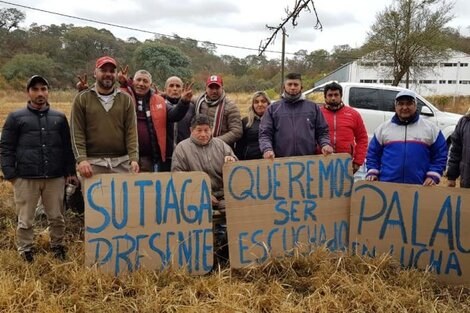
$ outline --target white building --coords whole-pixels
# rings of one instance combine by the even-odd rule
[[[470,95],[470,55],[460,52],[453,51],[449,59],[439,62],[430,62],[424,65],[428,69],[419,75],[414,75],[411,68],[409,88],[424,96],[431,95]],[[315,83],[316,86],[332,80],[340,82],[377,83],[391,85],[392,81],[391,73],[390,69],[391,63],[378,62],[364,58],[346,64],[327,75],[319,81]],[[399,86],[405,87],[406,85],[404,76]]]

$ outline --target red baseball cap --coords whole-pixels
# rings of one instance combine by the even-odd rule
[[[222,77],[218,75],[212,75],[208,77],[206,83],[206,87],[212,84],[215,84],[219,86],[220,88],[223,84]]]
[[[100,68],[106,64],[109,64],[107,63],[114,65],[116,68],[117,66],[117,62],[111,57],[107,56],[103,56],[103,57],[98,58],[96,62],[95,68]]]

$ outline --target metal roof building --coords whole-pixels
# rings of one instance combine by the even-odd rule
[[[425,65],[425,70],[419,75],[414,75],[412,68],[410,75],[410,84],[409,88],[422,95],[470,95],[470,55],[460,52],[453,51],[448,60],[437,62],[428,61]],[[345,64],[316,82],[315,86],[334,80],[340,82],[375,83],[391,85],[392,81],[390,63],[375,61],[370,59],[366,56],[359,60]],[[406,86],[404,79],[400,82],[399,86],[404,87]]]

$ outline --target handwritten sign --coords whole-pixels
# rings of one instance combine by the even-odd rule
[[[470,284],[470,228],[465,226],[470,219],[470,190],[457,188],[435,187],[425,187],[418,185],[361,182],[355,184],[351,204],[350,246],[353,252],[363,255],[373,256],[384,253],[389,253],[398,259],[402,265],[408,267],[429,268],[438,275],[439,279],[446,282],[461,284]]]
[[[203,172],[190,172],[188,173],[147,173],[135,175],[127,174],[109,174],[97,175],[85,180],[84,194],[85,206],[85,236],[86,264],[90,266],[96,263],[101,270],[117,275],[122,272],[136,270],[142,266],[148,269],[162,269],[170,265],[184,269],[193,274],[203,274],[211,270],[213,262],[212,214],[209,177]]]
[[[247,161],[230,163],[224,166],[224,188],[225,192],[228,235],[231,267],[238,268],[266,261],[269,256],[289,255],[296,249],[302,253],[308,253],[317,245],[325,244],[331,249],[345,249],[348,244],[348,228],[350,197],[353,181],[350,156],[346,154],[340,154],[333,156],[310,156]]]

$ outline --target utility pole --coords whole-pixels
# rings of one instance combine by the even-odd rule
[[[297,20],[302,10],[304,10],[315,13],[316,23],[313,29],[318,29],[321,31],[323,26],[320,21],[314,4],[314,0],[295,0],[294,7],[292,11],[287,7],[286,9],[287,17],[282,19],[281,23],[277,26],[272,26],[266,25],[266,28],[273,31],[270,37],[266,39],[264,43],[261,41],[259,49],[259,56],[261,56],[266,50],[269,44],[274,41],[279,31],[282,31],[282,45],[281,68],[281,94],[283,89],[283,84],[285,65],[285,47],[286,35],[285,26],[290,20],[294,29],[297,25]]]
[[[281,64],[281,78],[280,93],[282,96],[284,82],[284,78],[285,74],[284,75],[285,67],[285,48],[286,34],[284,26],[282,29],[282,45]]]

